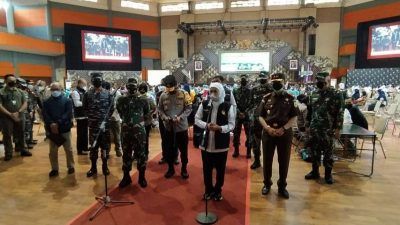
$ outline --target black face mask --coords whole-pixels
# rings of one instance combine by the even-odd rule
[[[102,86],[102,79],[98,77],[92,79],[92,83],[94,87],[98,88]]]
[[[242,87],[243,86],[246,86],[247,84],[247,80],[243,79],[242,79],[240,83]]]
[[[129,93],[129,94],[133,95],[134,94],[137,92],[137,86],[134,84],[129,84],[127,85],[127,89]]]
[[[279,82],[276,81],[274,82],[272,82],[272,86],[275,91],[278,91],[282,89],[283,88],[283,84],[282,83],[278,81]]]
[[[147,92],[144,90],[139,90],[140,94],[145,94]]]
[[[8,82],[7,85],[7,86],[11,88],[16,86],[16,82],[14,81],[10,81],[12,82]]]
[[[260,82],[260,84],[266,84],[267,82],[267,80],[265,79],[261,79]]]
[[[316,85],[317,87],[317,88],[321,89],[325,86],[325,82],[323,81],[318,81]]]

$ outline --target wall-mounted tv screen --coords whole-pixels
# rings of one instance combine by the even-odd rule
[[[368,55],[368,59],[389,58],[400,57],[400,20],[399,22],[384,24],[373,26],[370,27],[369,32]]]
[[[132,62],[131,45],[131,35],[127,34],[120,34],[112,33],[81,30],[82,44],[82,60],[92,62],[111,62],[130,63]]]
[[[250,72],[269,71],[270,69],[270,52],[265,52],[257,51],[251,52],[220,52],[220,73],[236,73],[247,72],[252,73]]]
[[[355,65],[355,69],[372,68],[388,68],[399,67],[400,63],[400,16],[396,16],[377,20],[362,22],[358,23],[357,30],[357,39],[356,46]],[[353,43],[352,38],[345,36],[343,39],[343,44],[349,44]],[[346,57],[344,57],[342,62],[346,62]]]
[[[141,35],[140,31],[90,26],[71,24],[65,24],[64,27],[65,49],[65,62],[67,70],[85,70],[108,71],[141,71]]]

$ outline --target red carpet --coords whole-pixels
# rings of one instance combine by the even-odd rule
[[[189,144],[189,166],[188,170],[191,177],[187,180],[182,180],[179,175],[180,173],[180,165],[176,166],[176,173],[175,177],[167,180],[162,176],[166,171],[167,165],[158,165],[159,156],[148,162],[147,179],[149,185],[145,190],[137,186],[137,172],[133,176],[133,181],[132,185],[121,190],[118,187],[111,191],[111,197],[115,200],[131,200],[136,203],[133,205],[123,205],[113,206],[102,211],[101,214],[92,221],[87,219],[100,204],[95,204],[79,215],[68,224],[75,225],[89,224],[104,225],[177,225],[198,224],[195,220],[197,213],[204,211],[205,202],[201,200],[204,190],[201,157],[200,150],[194,149],[191,142]],[[209,201],[209,211],[215,213],[219,219],[216,224],[239,225],[245,225],[249,224],[249,194],[250,182],[249,161],[245,158],[243,149],[241,155],[238,159],[233,159],[229,152],[224,186],[223,191],[224,200],[220,202]]]

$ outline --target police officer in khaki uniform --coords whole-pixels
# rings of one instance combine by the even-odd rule
[[[286,180],[288,172],[290,158],[292,137],[293,138],[292,127],[296,125],[297,120],[297,116],[294,104],[294,98],[283,89],[284,74],[276,73],[271,76],[273,92],[265,95],[258,109],[259,113],[259,121],[263,128],[262,142],[263,150],[263,162],[264,186],[261,193],[266,196],[269,192],[272,184],[271,175],[272,177],[272,165],[275,148],[277,148],[279,167],[278,194],[282,197],[288,199],[290,195],[286,189],[287,184]]]
[[[33,156],[29,151],[25,149],[25,145],[24,128],[25,122],[23,113],[27,107],[27,100],[24,93],[16,87],[16,78],[13,74],[9,74],[5,76],[6,86],[0,90],[0,105],[1,121],[3,132],[3,138],[5,149],[5,156],[4,160],[7,161],[11,160],[13,152],[12,137],[14,135],[15,143],[15,151],[20,152],[21,156]]]

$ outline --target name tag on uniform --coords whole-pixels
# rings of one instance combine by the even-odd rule
[[[16,100],[13,100],[11,101],[13,105],[16,105]]]

